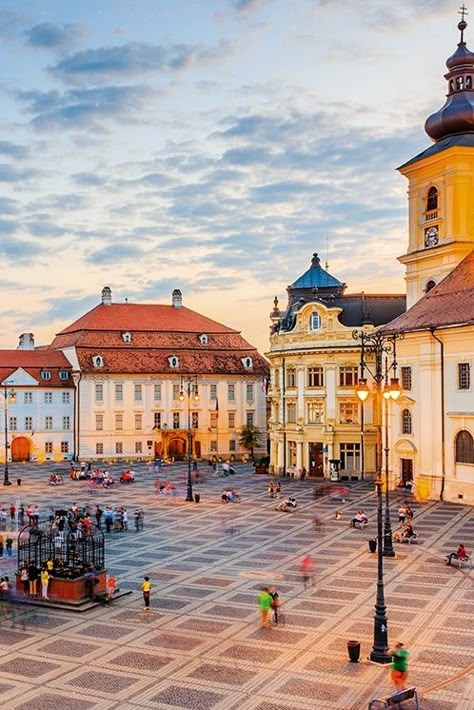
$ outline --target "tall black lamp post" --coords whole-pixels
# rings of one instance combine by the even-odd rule
[[[191,400],[196,402],[199,400],[197,376],[182,376],[179,397],[180,401],[187,399],[187,430],[188,446],[187,457],[188,467],[186,501],[193,502],[192,474],[193,442],[191,415]]]
[[[401,336],[395,335],[385,335],[380,331],[368,332],[355,330],[352,337],[360,342],[361,352],[360,369],[361,375],[357,389],[357,395],[361,402],[365,401],[370,393],[365,376],[365,370],[373,377],[375,384],[376,452],[377,525],[377,542],[378,564],[377,589],[374,622],[374,642],[370,657],[374,662],[388,663],[392,660],[388,653],[388,625],[384,595],[383,556],[394,557],[390,516],[389,482],[388,411],[388,402],[390,398],[397,400],[401,392],[396,373],[396,340]],[[385,402],[385,423],[386,427],[385,438],[386,461],[385,470],[385,518],[383,524],[382,467],[382,384],[385,380],[383,395]],[[374,365],[368,366],[367,355],[374,356]],[[394,375],[388,384],[388,374],[392,370]]]
[[[4,385],[3,391],[4,405],[4,449],[5,457],[4,474],[3,485],[7,486],[11,485],[9,478],[8,451],[9,453],[8,428],[8,407],[9,397],[12,402],[14,402],[16,398],[15,392],[11,391],[9,393],[7,383],[3,383]]]

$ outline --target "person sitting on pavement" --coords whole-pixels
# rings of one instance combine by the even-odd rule
[[[293,511],[297,508],[297,503],[294,497],[288,497],[287,499],[280,503],[275,507],[275,510],[287,512]]]
[[[453,559],[459,560],[460,561],[467,560],[469,556],[468,557],[467,551],[464,544],[459,544],[457,551],[453,553],[449,553],[446,558],[447,562],[446,561],[447,566],[450,566]]]
[[[361,527],[361,528],[367,525],[369,521],[368,522],[368,518],[366,515],[363,510],[359,510],[355,515],[351,521],[351,526],[355,528],[357,526]]]
[[[408,521],[402,530],[398,531],[394,534],[394,540],[400,542],[404,542],[405,540],[416,539],[417,535],[413,529],[411,521]]]

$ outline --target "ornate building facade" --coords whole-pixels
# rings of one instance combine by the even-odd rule
[[[474,337],[474,53],[469,51],[463,38],[467,25],[463,17],[458,26],[461,36],[456,51],[446,62],[447,98],[443,107],[427,119],[425,129],[434,144],[399,168],[409,182],[409,242],[407,252],[400,259],[406,269],[408,311],[389,325],[388,331],[405,333],[398,349],[404,395],[398,401],[398,425],[393,429],[391,438],[392,468],[396,477],[413,478],[420,496],[474,504],[474,393],[473,389]]]
[[[269,395],[271,406],[269,425],[271,467],[275,473],[294,472],[299,475],[304,469],[310,477],[329,477],[331,461],[338,462],[342,475],[348,478],[359,478],[374,471],[376,433],[371,402],[362,407],[356,395],[360,360],[360,349],[352,334],[355,328],[363,327],[370,330],[387,323],[406,309],[404,295],[345,294],[346,285],[322,269],[318,255],[314,254],[309,269],[288,288],[288,303],[284,310],[278,309],[278,299],[270,316],[272,323],[268,356],[271,370]]]

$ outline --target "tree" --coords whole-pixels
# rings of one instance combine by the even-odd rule
[[[261,430],[257,427],[253,425],[245,425],[241,427],[239,434],[239,444],[246,449],[250,451],[250,455],[253,461],[254,459],[254,447],[260,446],[262,439],[262,434]]]

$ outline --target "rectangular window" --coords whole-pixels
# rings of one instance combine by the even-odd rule
[[[95,384],[95,401],[98,402],[102,402],[103,400],[103,384]]]
[[[339,368],[339,387],[350,387],[358,385],[358,367],[348,367],[344,366]]]
[[[33,417],[29,416],[25,417],[25,430],[33,430]]]
[[[210,395],[209,395],[211,400],[216,400],[217,398],[217,384],[211,384],[210,387]]]
[[[135,384],[134,387],[134,401],[142,401],[142,385],[140,384]]]
[[[61,453],[65,454],[69,453],[69,442],[65,441],[63,441],[60,443],[60,447]]]
[[[360,443],[340,443],[340,453],[341,469],[346,470],[360,470]]]
[[[119,430],[123,430],[123,414],[119,413],[121,414],[115,414],[115,429],[121,431]]]
[[[251,411],[247,411],[246,414],[246,425],[249,427],[254,426],[254,412]]]
[[[123,401],[123,384],[115,384],[115,401],[119,401],[119,402]]]
[[[45,429],[48,430],[52,430],[53,428],[53,417],[51,416],[46,416],[45,419]]]
[[[33,402],[33,393],[31,392],[24,392],[24,403],[27,404],[32,404]]]
[[[210,451],[217,451],[217,441],[213,440],[211,440],[210,443]]]
[[[135,430],[141,430],[142,428],[142,414],[138,414],[136,413],[134,418],[135,422]]]
[[[288,368],[286,372],[286,386],[289,387],[295,387],[296,385],[296,369],[294,368]]]
[[[44,403],[47,404],[52,404],[53,400],[53,396],[52,392],[44,392]]]
[[[123,443],[121,442],[116,442],[115,445],[115,453],[118,454],[123,454]]]
[[[287,422],[290,423],[296,423],[296,403],[288,403],[287,406]]]
[[[199,413],[196,411],[192,411],[191,414],[191,426],[194,430],[199,428]]]
[[[235,384],[228,384],[228,401],[235,401]]]
[[[412,370],[411,366],[401,366],[401,385],[403,390],[411,391],[412,387]]]
[[[52,454],[53,452],[53,442],[45,442],[45,453],[48,454]]]
[[[181,388],[179,384],[173,384],[172,389],[172,397],[174,401],[175,401],[179,400],[180,392],[181,392]]]
[[[157,429],[161,429],[161,412],[155,412],[153,413],[154,423],[154,428]]]
[[[339,419],[341,424],[357,424],[359,420],[359,403],[350,401],[351,402],[340,402],[339,407]]]
[[[323,423],[324,419],[324,404],[317,402],[309,402],[307,405],[307,422],[310,424],[318,424]]]
[[[9,418],[9,430],[12,431],[16,431],[17,429],[17,417],[13,417],[13,416]]]
[[[71,426],[70,416],[64,416],[63,419],[63,430],[68,430],[72,427]]]
[[[95,425],[95,427],[97,431],[103,430],[104,426],[104,419],[103,415],[96,415],[95,420],[96,427]]]
[[[99,455],[103,455],[104,451],[104,447],[103,443],[98,443],[100,442],[96,443],[96,454]]]
[[[214,411],[211,411],[210,414],[210,425],[211,429],[216,428],[218,425],[218,413]]]
[[[458,363],[458,389],[463,390],[470,390],[470,363]]]
[[[69,404],[70,402],[70,392],[62,392],[62,403],[65,404]]]
[[[161,384],[155,384],[154,387],[154,400],[156,401],[160,401],[161,399]]]
[[[231,439],[230,441],[229,439],[229,451],[234,452],[236,451],[236,441],[235,439]]]
[[[246,398],[247,402],[253,402],[254,400],[254,384],[247,384],[246,387]]]
[[[288,441],[288,465],[291,466],[296,466],[297,456],[296,450],[297,450],[296,442],[292,441]]]
[[[324,387],[324,380],[323,378],[324,372],[322,367],[309,367],[307,373],[308,371],[308,387]]]
[[[179,429],[180,427],[180,413],[178,412],[173,412],[173,429]]]
[[[141,441],[137,441],[136,443],[135,441],[135,453],[138,454],[142,454],[143,452],[143,446]]]
[[[235,413],[233,412],[229,412],[228,415],[228,428],[235,428]]]

